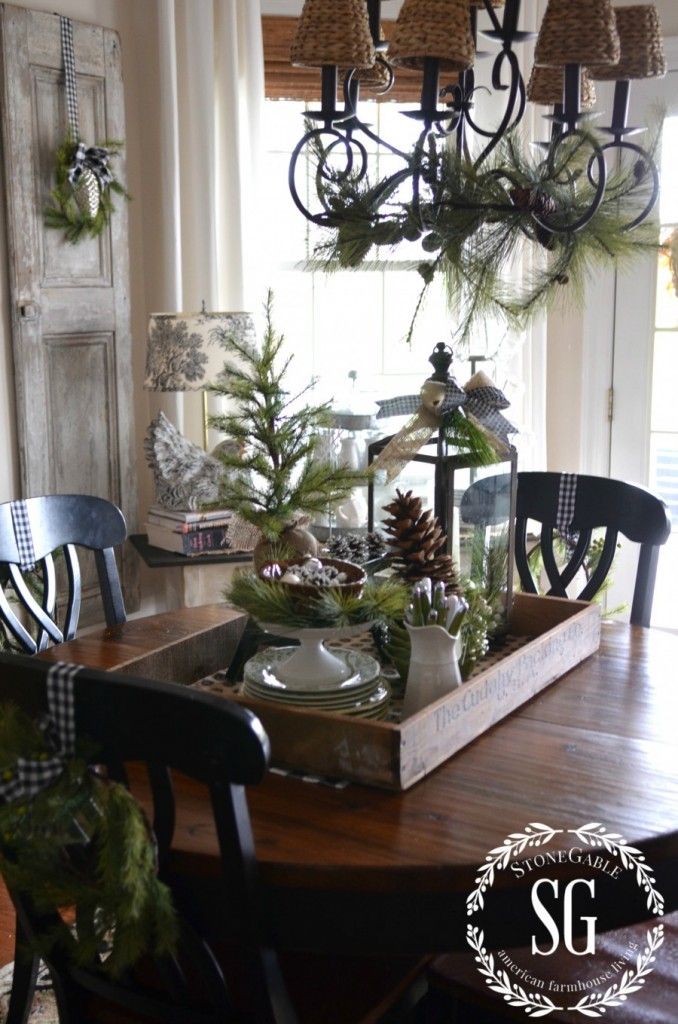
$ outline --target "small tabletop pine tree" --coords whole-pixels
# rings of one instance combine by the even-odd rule
[[[344,499],[354,487],[366,482],[364,474],[314,459],[320,436],[319,429],[329,426],[330,404],[302,405],[299,400],[315,385],[315,380],[293,396],[282,384],[293,356],[278,360],[285,338],[274,329],[272,317],[273,295],[269,289],[265,305],[266,326],[260,352],[221,329],[215,332],[215,340],[238,361],[226,361],[223,372],[209,391],[230,399],[236,404],[232,412],[210,417],[210,424],[235,443],[241,452],[219,452],[218,456],[227,469],[218,502],[259,528],[267,540],[276,540],[303,515],[325,511],[333,504]]]

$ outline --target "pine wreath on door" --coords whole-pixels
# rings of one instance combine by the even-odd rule
[[[63,231],[45,226],[44,214],[54,182],[56,152],[65,139],[69,123],[63,66],[60,16],[4,5],[0,5],[2,72],[3,153],[7,209],[7,236],[18,443],[23,496],[51,493],[90,493],[109,499],[122,508],[129,527],[135,524],[137,504],[133,422],[127,213],[123,198],[115,201],[116,210],[97,238],[87,235],[74,244],[65,240]],[[126,137],[119,37],[115,32],[95,25],[72,22],[80,131],[88,145]],[[93,565],[83,565],[84,594],[82,624],[102,619]],[[138,606],[138,583],[133,553],[125,551],[122,557],[122,580],[128,612]],[[124,151],[114,159],[116,176],[125,181]]]

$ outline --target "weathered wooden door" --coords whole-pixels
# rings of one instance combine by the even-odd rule
[[[10,286],[18,436],[23,497],[51,493],[87,493],[110,499],[123,509],[129,528],[136,520],[136,481],[133,429],[127,214],[124,201],[118,200],[109,226],[99,237],[72,244],[64,241],[60,231],[43,226],[43,210],[53,184],[55,150],[66,136],[67,114],[58,16],[2,4],[0,8],[2,79],[3,151],[6,188]],[[73,28],[81,136],[88,145],[125,137],[124,109],[119,38],[114,31],[74,21]],[[122,579],[128,611],[138,605],[134,552],[123,552]],[[88,567],[88,600],[83,601],[83,622],[100,617],[93,571]],[[125,182],[124,155],[115,159],[116,177]]]

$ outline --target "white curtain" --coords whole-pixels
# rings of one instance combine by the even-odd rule
[[[516,348],[510,375],[516,381],[515,406],[521,408],[520,434],[516,441],[519,453],[519,469],[532,470],[545,470],[547,463],[547,415],[546,404],[547,382],[547,316],[545,312],[535,317],[527,327],[522,345]],[[551,124],[543,119],[545,109],[528,102],[522,125],[523,140],[527,146],[533,140],[548,138]],[[528,31],[538,31],[546,4],[541,0],[537,0],[537,4],[522,4],[521,28]],[[533,274],[536,262],[544,259],[544,255],[531,246],[526,246],[521,269],[523,280],[528,282]],[[523,75],[527,85],[533,61],[533,43],[518,47]]]
[[[158,142],[161,169],[158,184],[162,226],[161,265],[156,272],[155,299],[166,311],[199,310],[204,300],[208,309],[234,310],[259,309],[264,285],[258,279],[254,241],[257,237],[257,181],[264,95],[263,51],[259,3],[252,0],[157,0],[159,111]],[[160,399],[165,410],[192,440],[202,443],[202,395],[190,393]]]

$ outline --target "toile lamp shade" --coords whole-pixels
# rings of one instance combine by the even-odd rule
[[[534,63],[539,66],[562,67],[568,64],[593,65],[617,65],[620,57],[620,44],[613,7],[610,0],[549,0],[542,22],[535,48]]]
[[[621,56],[618,65],[610,66],[601,66],[591,65],[589,69],[593,78],[600,80],[608,80],[640,79],[665,76],[667,69],[661,27],[658,11],[654,3],[615,8],[615,18],[621,46]]]
[[[257,344],[253,316],[247,312],[176,312],[150,314],[148,327],[145,389],[166,392],[202,391],[221,374],[226,359],[231,355],[220,340],[225,336],[235,337],[240,343],[254,348]]]

